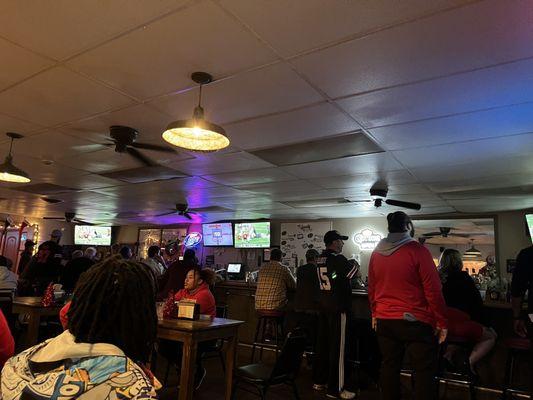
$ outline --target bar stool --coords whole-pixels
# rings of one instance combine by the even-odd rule
[[[531,343],[529,339],[519,338],[509,338],[504,343],[507,350],[507,357],[505,370],[504,385],[501,399],[506,400],[509,394],[513,394],[528,395],[529,393],[525,391],[513,388],[512,387],[513,383],[514,367],[516,358],[520,355],[527,355],[531,347]]]
[[[259,359],[262,360],[263,349],[266,348],[274,349],[276,354],[276,360],[280,349],[280,344],[284,339],[283,330],[284,312],[276,310],[257,310],[258,316],[258,321],[252,347],[251,360],[253,364],[254,360],[256,346],[260,348],[260,352]],[[274,344],[267,342],[266,336],[268,323],[274,325]]]
[[[475,400],[476,398],[476,389],[474,380],[472,375],[467,372],[463,373],[459,372],[448,372],[444,373],[443,368],[444,355],[448,346],[453,345],[458,347],[467,354],[471,353],[474,343],[462,337],[448,335],[446,341],[440,347],[439,355],[438,379],[444,381],[445,387],[444,398],[446,397],[447,383],[453,383],[467,385],[469,389],[470,399]]]

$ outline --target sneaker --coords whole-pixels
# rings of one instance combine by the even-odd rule
[[[325,384],[313,384],[312,389],[318,391],[322,391],[326,389],[327,385]]]
[[[194,384],[194,390],[198,390],[200,387],[206,375],[206,369],[202,367],[196,374]]]
[[[345,399],[350,400],[355,398],[356,396],[356,394],[352,392],[345,390],[343,390],[337,394],[331,394],[329,393],[325,395],[329,398],[341,399]]]

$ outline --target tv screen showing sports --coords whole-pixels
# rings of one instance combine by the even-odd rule
[[[229,263],[228,265],[227,272],[230,273],[240,273],[241,271],[242,264],[238,263]]]
[[[233,236],[232,223],[211,223],[207,224],[202,224],[202,231],[204,243],[204,246],[233,246]]]
[[[270,248],[270,222],[251,222],[247,223],[235,223],[234,238],[235,248]]]
[[[526,214],[526,220],[530,236],[530,237],[533,243],[533,214]]]
[[[105,246],[109,246],[111,243],[111,227],[95,226],[75,225],[74,240],[74,245],[86,245]]]

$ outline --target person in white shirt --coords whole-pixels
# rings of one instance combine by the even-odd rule
[[[5,257],[0,255],[0,290],[15,290],[17,286],[18,275],[11,271],[11,267],[12,263]]]
[[[153,272],[156,278],[159,279],[163,275],[167,268],[163,259],[160,254],[160,247],[153,245],[148,248],[148,258],[143,262],[148,265]]]

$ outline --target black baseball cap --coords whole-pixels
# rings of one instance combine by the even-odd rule
[[[348,240],[348,236],[344,236],[339,233],[339,232],[335,230],[330,230],[332,231],[328,231],[324,236],[324,243],[327,245],[338,239],[344,240]]]

